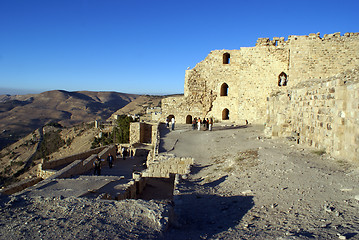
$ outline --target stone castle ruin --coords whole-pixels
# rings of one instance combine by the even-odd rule
[[[184,97],[170,97],[162,100],[162,113],[164,117],[175,117],[177,123],[191,123],[194,118],[212,118],[216,121],[240,124],[250,123],[257,124],[264,124],[266,135],[292,138],[298,143],[313,146],[337,157],[342,157],[352,161],[359,161],[359,155],[359,33],[331,34],[325,34],[322,38],[319,33],[306,36],[289,36],[287,40],[283,38],[259,38],[255,47],[244,47],[237,50],[214,50],[201,62],[191,69],[185,71]]]
[[[177,123],[191,123],[194,118],[212,118],[218,123],[242,125],[247,123],[265,125],[265,134],[269,137],[286,137],[300,144],[305,144],[326,152],[334,156],[358,163],[359,159],[359,33],[347,33],[342,36],[338,33],[326,35],[321,39],[319,33],[306,36],[289,36],[287,41],[283,38],[259,38],[255,47],[248,47],[237,50],[214,50],[192,69],[186,71],[185,77],[184,96],[170,97],[162,100],[162,116],[176,119]],[[67,194],[83,197],[97,197],[101,199],[117,199],[138,198],[142,193],[147,181],[157,178],[171,178],[174,182],[174,193],[176,188],[176,177],[189,173],[193,158],[182,158],[166,153],[159,153],[160,139],[160,124],[157,120],[155,123],[135,122],[130,125],[130,143],[124,146],[133,152],[132,160],[117,162],[124,164],[116,176],[90,176],[96,156],[105,159],[109,152],[115,156],[124,145],[102,147],[97,149],[40,164],[37,178],[21,182],[2,190],[0,194],[12,194],[22,191],[42,195],[45,189],[52,187],[51,194],[66,194],[62,191],[65,184],[73,186],[73,191]],[[141,167],[125,165],[138,160]],[[95,185],[91,190],[87,189],[86,185]]]

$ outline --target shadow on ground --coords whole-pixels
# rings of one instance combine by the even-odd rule
[[[239,224],[244,215],[254,206],[253,197],[251,196],[237,196],[223,197],[218,195],[202,194],[192,194],[181,195],[180,203],[175,203],[175,210],[177,214],[178,223],[178,227],[171,227],[165,234],[164,239],[206,239],[234,227]]]
[[[213,127],[213,131],[226,130],[239,129],[251,127],[251,125],[236,125],[232,126],[223,126]]]
[[[170,128],[167,128],[165,124],[161,123],[159,127],[160,131],[160,137],[161,139],[166,137],[166,135],[170,132]],[[160,141],[159,148],[159,152],[162,153],[160,152],[164,152],[168,151],[164,148],[164,141]]]

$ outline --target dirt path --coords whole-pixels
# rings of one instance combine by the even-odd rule
[[[355,198],[359,197],[359,185],[358,170],[342,161],[338,161],[311,149],[306,149],[286,140],[273,140],[262,138],[262,128],[257,126],[238,126],[216,127],[213,132],[192,130],[188,126],[177,126],[175,131],[164,133],[162,148],[163,152],[168,149],[177,156],[190,156],[195,158],[195,164],[190,175],[182,181],[177,198],[175,207],[178,214],[179,227],[171,229],[165,237],[169,239],[336,239],[359,239],[359,201]]]

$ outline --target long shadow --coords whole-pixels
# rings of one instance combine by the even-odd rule
[[[207,183],[202,186],[208,187],[211,187],[212,188],[217,186],[226,180],[228,175],[226,175],[212,182]]]
[[[245,128],[252,127],[251,125],[238,125],[234,126],[224,126],[214,127],[213,130],[214,131],[228,130],[239,129]]]
[[[161,140],[159,146],[159,152],[162,153],[160,152],[164,152],[168,151],[164,148],[164,143],[163,138],[167,137],[166,136],[170,131],[170,129],[166,127],[166,125],[162,123],[161,124],[159,127],[160,132],[160,136]]]
[[[201,170],[207,167],[211,166],[212,165],[207,165],[203,166],[195,164],[193,166],[192,164],[190,171],[192,175],[199,173]]]
[[[177,211],[178,227],[171,227],[164,235],[164,239],[208,239],[219,233],[234,227],[239,224],[243,217],[254,205],[253,196],[239,196],[223,197],[216,195],[190,194],[181,195],[181,200],[179,206],[175,204],[175,210],[180,209]]]

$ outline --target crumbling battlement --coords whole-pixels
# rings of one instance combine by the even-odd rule
[[[325,34],[322,39],[320,36],[320,33],[312,33],[308,35],[301,36],[295,35],[291,35],[289,36],[287,42],[284,37],[273,37],[272,41],[270,38],[258,38],[256,45],[257,46],[284,46],[288,44],[292,41],[301,40],[311,40],[316,39],[324,41],[345,41],[352,40],[352,38],[356,38],[359,37],[359,33],[346,33],[343,35],[339,32],[331,34]]]

